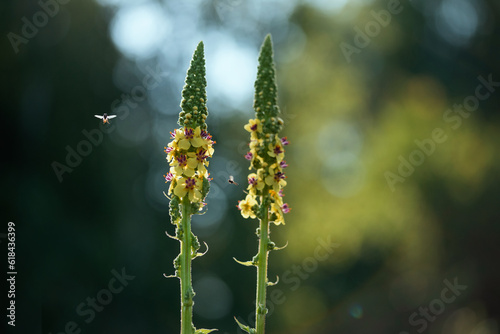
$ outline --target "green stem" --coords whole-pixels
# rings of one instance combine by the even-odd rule
[[[257,334],[265,334],[265,319],[267,311],[266,306],[267,277],[268,257],[268,245],[270,241],[269,235],[268,207],[262,212],[266,213],[260,223],[259,248],[258,258],[257,275],[256,309],[256,324],[255,328]]]
[[[192,253],[191,250],[192,246],[191,233],[191,223],[190,204],[189,200],[186,196],[182,202],[182,217],[181,224],[183,231],[181,241],[180,274],[181,286],[181,334],[193,334],[192,313],[194,291],[192,287],[191,270]]]

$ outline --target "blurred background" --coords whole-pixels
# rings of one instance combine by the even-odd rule
[[[249,135],[242,128],[253,115],[252,104],[258,52],[266,33],[273,35],[280,104],[285,125],[282,135],[288,137],[286,202],[292,207],[284,226],[272,226],[272,238],[279,246],[289,242],[286,250],[271,253],[269,279],[280,276],[280,284],[269,289],[267,333],[426,333],[499,334],[500,282],[499,256],[500,136],[500,3],[496,0],[294,0],[248,1],[236,0],[188,1],[152,0],[3,1],[0,7],[2,37],[0,49],[2,125],[2,227],[0,238],[4,264],[7,258],[6,223],[16,223],[16,328],[8,327],[9,333],[179,333],[179,281],[162,277],[173,273],[172,262],[179,252],[179,243],[165,236],[175,230],[169,219],[164,174],[169,170],[163,150],[177,121],[183,83],[193,51],[200,40],[204,40],[208,84],[209,130],[217,142],[209,169],[213,177],[206,215],[194,217],[193,231],[211,250],[192,264],[195,293],[194,323],[197,328],[218,328],[220,333],[239,333],[233,317],[252,325],[255,289],[255,269],[237,265],[232,258],[248,261],[257,251],[256,221],[242,219],[235,205],[243,198],[249,163],[244,159]],[[107,127],[93,115],[105,113],[118,115]],[[226,183],[230,174],[240,186]]]

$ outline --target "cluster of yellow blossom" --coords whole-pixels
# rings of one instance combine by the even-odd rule
[[[213,146],[214,142],[210,134],[198,126],[195,129],[187,127],[177,129],[171,134],[172,140],[165,149],[170,167],[169,173],[164,175],[166,183],[171,182],[167,195],[173,194],[181,199],[187,195],[191,203],[203,203],[205,197],[208,190],[209,174],[206,167],[209,165],[207,158],[212,157],[214,151]]]
[[[257,171],[248,175],[247,197],[243,200],[239,201],[238,207],[241,211],[243,218],[254,218],[258,217],[260,208],[263,204],[264,198],[268,199],[270,218],[276,225],[284,224],[284,219],[283,214],[289,212],[290,208],[287,204],[283,202],[283,189],[286,185],[284,169],[288,166],[284,159],[285,147],[289,143],[286,137],[280,138],[277,134],[263,133],[263,123],[266,121],[258,119],[252,119],[244,127],[250,134],[250,142],[249,146],[250,150],[244,157],[250,161],[250,169],[254,168]],[[270,125],[282,123],[281,119],[273,118],[269,119]]]

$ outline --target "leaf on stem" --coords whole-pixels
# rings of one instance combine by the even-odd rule
[[[198,257],[204,256],[208,251],[209,249],[208,244],[206,242],[202,242],[205,244],[206,249],[203,253],[197,252],[192,258],[193,260]]]
[[[176,240],[181,240],[175,236],[170,235],[166,230],[165,233],[169,238]]]
[[[256,332],[257,331],[253,328],[249,328],[251,327],[244,325],[238,321],[238,320],[235,316],[234,318],[241,330],[245,331],[247,333],[251,334],[255,334]]]
[[[288,245],[288,240],[285,245],[281,247],[278,247],[274,246],[272,250],[281,250],[287,247]]]
[[[169,275],[167,276],[164,272],[163,275],[165,278],[181,278],[179,277],[175,274]]]
[[[274,282],[269,282],[268,281],[267,286],[273,286],[278,284],[279,280],[279,276],[277,274],[276,279],[276,281]]]
[[[256,264],[252,261],[248,261],[244,262],[240,261],[233,257],[234,260],[238,263],[245,266],[256,266]]]
[[[196,329],[195,332],[195,334],[205,334],[210,333],[214,331],[216,331],[219,329]]]

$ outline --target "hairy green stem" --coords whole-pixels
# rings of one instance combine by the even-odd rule
[[[265,330],[265,319],[267,311],[266,304],[267,279],[268,257],[269,251],[268,247],[270,241],[269,236],[269,230],[268,207],[266,207],[264,211],[266,213],[260,221],[259,246],[258,258],[257,275],[256,307],[256,323],[255,328],[257,334],[264,334]]]
[[[187,195],[182,202],[182,218],[181,223],[183,234],[182,232],[181,245],[180,269],[181,291],[181,334],[193,334],[192,313],[194,292],[192,287],[191,268],[192,255],[191,248],[192,250],[191,229],[191,220],[190,203]]]

